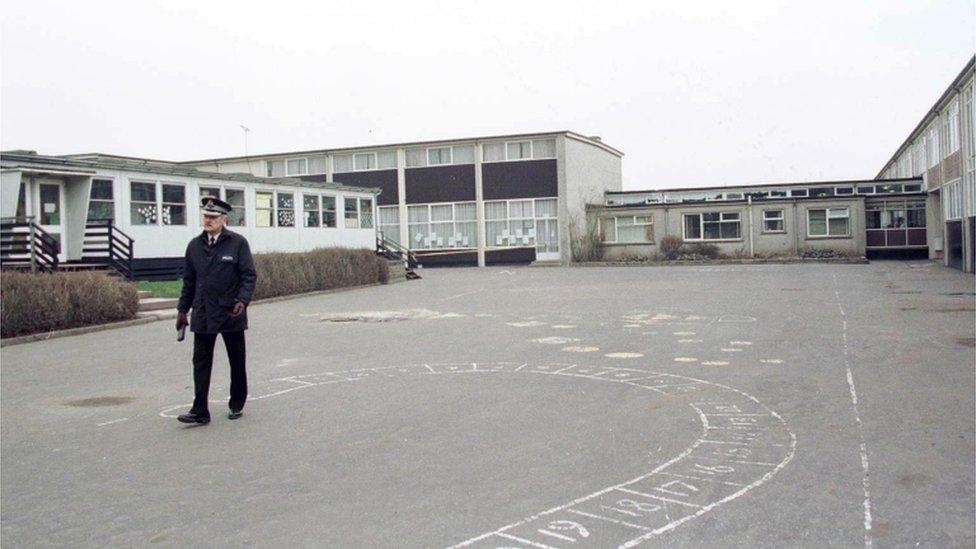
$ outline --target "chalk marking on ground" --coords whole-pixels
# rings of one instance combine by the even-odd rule
[[[729,362],[725,361],[704,361],[700,364],[707,366],[725,366],[729,365]]]
[[[873,546],[871,501],[870,494],[870,477],[869,464],[866,441],[862,422],[860,416],[856,389],[852,373],[849,354],[847,317],[841,301],[837,287],[837,276],[833,273],[833,289],[838,309],[842,319],[842,333],[843,355],[846,371],[846,377],[850,394],[854,417],[860,440],[860,457],[862,469],[862,484],[864,496],[863,505],[864,513],[864,541],[865,547],[869,548]]]
[[[644,356],[642,353],[630,352],[615,352],[609,353],[603,355],[609,358],[630,359],[628,358],[640,358]]]
[[[784,361],[780,359],[760,359],[760,362],[766,364],[782,364]]]
[[[589,346],[569,346],[562,348],[562,351],[582,353],[595,352],[599,350],[599,347]]]
[[[698,358],[688,357],[675,357],[674,360],[676,362],[697,362]]]
[[[96,424],[97,427],[100,427],[109,425],[129,420],[130,418],[126,417]]]

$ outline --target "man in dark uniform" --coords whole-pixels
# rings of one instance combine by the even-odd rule
[[[204,197],[201,202],[204,233],[191,240],[186,249],[182,291],[178,306],[177,329],[188,325],[194,334],[193,371],[195,398],[190,411],[177,417],[180,422],[202,424],[209,423],[208,397],[215,343],[218,333],[223,337],[231,368],[229,420],[241,417],[247,394],[244,330],[248,327],[246,309],[255,288],[256,272],[247,239],[226,229],[227,215],[232,209],[230,204],[213,197]],[[187,322],[187,312],[192,308],[191,322]]]

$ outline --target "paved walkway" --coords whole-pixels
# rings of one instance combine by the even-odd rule
[[[186,427],[171,419],[191,401],[190,342],[177,343],[169,321],[4,348],[0,384],[2,535],[4,546],[64,545],[265,546],[529,547],[877,545],[972,546],[974,542],[974,278],[930,263],[877,262],[870,265],[795,265],[603,268],[507,268],[426,270],[421,281],[254,306],[247,338],[251,400],[241,421],[223,419],[229,371],[219,343],[210,426]]]

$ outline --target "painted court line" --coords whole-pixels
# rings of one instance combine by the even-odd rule
[[[860,416],[856,389],[851,368],[849,354],[847,317],[839,295],[836,274],[833,274],[833,289],[838,309],[842,319],[842,333],[843,355],[846,371],[846,377],[850,393],[854,417],[860,439],[860,456],[862,471],[862,484],[864,496],[863,504],[864,514],[864,541],[865,547],[869,548],[873,546],[871,501],[870,490],[870,477],[869,462],[863,426]]]
[[[616,524],[645,531],[651,530],[649,528],[612,518],[594,514],[570,508],[566,510],[568,512]]]

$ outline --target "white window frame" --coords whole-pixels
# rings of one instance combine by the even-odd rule
[[[726,211],[724,212],[711,212],[683,213],[681,219],[683,240],[691,242],[735,242],[742,241],[742,216],[740,211]],[[739,236],[735,238],[705,238],[703,214],[719,213],[719,221],[710,221],[707,223],[719,223],[721,232],[721,224],[726,223],[730,224],[734,222],[739,225]],[[699,221],[699,238],[688,238],[686,234],[685,216],[697,216]],[[725,219],[725,215],[735,215],[736,219]]]
[[[376,199],[374,195],[373,197],[357,197],[358,224],[358,228],[363,229],[375,229],[377,221],[376,206]],[[366,201],[370,201],[369,212],[370,217],[369,220],[370,222],[368,227],[365,226],[364,219],[364,213],[363,202]]]
[[[426,150],[426,155],[427,159],[426,166],[430,167],[437,166],[449,165],[453,164],[453,147],[449,146],[442,147],[428,147]],[[442,158],[437,162],[432,162],[431,155],[433,151],[438,151],[438,157],[442,157],[442,151],[447,150],[447,161],[440,161]]]
[[[97,199],[91,197],[91,189],[89,189],[89,204],[85,216],[86,224],[91,211],[91,202],[104,203],[108,203],[112,205],[112,217],[113,223],[117,221],[115,202],[116,204],[115,180],[113,177],[95,176],[92,179],[92,189],[94,186],[94,180],[110,182],[112,194],[112,199]]]
[[[464,147],[476,147],[475,143],[463,143],[454,145],[440,145],[425,147],[408,147],[406,151],[423,151],[423,161],[422,165],[406,165],[405,168],[410,169],[454,165],[467,165],[476,163],[473,157],[471,161],[456,162],[456,155],[454,149]],[[443,148],[448,150],[449,161],[445,162],[432,163],[430,156],[432,150],[442,150]]]
[[[604,235],[603,242],[609,244],[630,244],[634,245],[651,244],[656,243],[652,234],[652,240],[630,241],[619,241],[619,228],[621,219],[631,219],[630,224],[624,226],[629,227],[652,227],[652,233],[654,225],[653,214],[648,215],[635,215],[613,216],[605,219],[613,219],[613,224],[614,236],[613,240],[606,240]],[[638,222],[638,218],[643,219],[650,219],[650,221]]]
[[[854,186],[839,186],[834,188],[834,196],[851,196],[855,194],[855,190]]]
[[[352,154],[352,163],[353,171],[374,171],[378,170],[378,157],[376,152],[360,152]],[[358,158],[366,158],[367,167],[361,169],[358,164]],[[372,162],[372,167],[368,166]]]
[[[763,210],[762,227],[762,234],[781,234],[786,233],[785,222],[785,210],[779,209],[769,209],[767,210]],[[780,229],[767,229],[767,222],[775,222],[778,221],[781,227]],[[771,213],[775,213],[779,216],[770,216]]]
[[[462,205],[475,205],[475,211],[477,212],[477,203],[473,201],[464,201],[460,202],[445,202],[418,204],[408,204],[407,228],[408,240],[411,240],[407,246],[410,250],[425,251],[451,249],[459,249],[464,250],[477,248],[477,213],[473,219],[459,220],[457,214],[457,206]],[[452,233],[447,238],[447,244],[439,247],[430,247],[431,234],[435,234],[433,230],[433,225],[446,225],[450,223],[452,227]],[[450,245],[450,240],[455,238],[458,233],[457,224],[471,224],[475,226],[474,240],[465,245],[456,241],[454,246]],[[410,226],[426,225],[427,229],[425,241],[422,246],[418,246],[409,237]],[[451,220],[432,221],[432,208],[444,206],[451,206]],[[409,208],[419,208],[426,207],[427,211],[426,221],[418,222],[410,222],[409,217]]]
[[[308,175],[308,159],[305,157],[293,157],[285,160],[285,176],[288,177]],[[294,172],[290,171],[290,162],[300,162],[303,167],[301,171]]]
[[[850,238],[852,230],[850,214],[850,207],[835,207],[831,208],[825,207],[823,208],[810,208],[806,210],[806,219],[807,223],[806,236],[809,239],[849,238]],[[814,211],[825,211],[825,234],[811,234],[810,229],[810,213]],[[834,235],[830,234],[830,223],[831,219],[847,219],[847,230],[846,234],[840,235]],[[843,211],[843,215],[839,215],[835,212]]]
[[[160,208],[161,192],[158,181],[154,180],[138,179],[129,179],[128,182],[126,212],[128,224],[133,227],[157,226],[161,226],[161,212]],[[154,209],[154,214],[155,218],[152,222],[142,223],[136,223],[132,221],[132,204],[151,205]],[[132,199],[132,184],[139,184],[152,185],[154,189],[154,199],[152,203],[141,200],[137,201]]]
[[[539,159],[555,159],[558,155],[558,151],[555,151],[556,147],[554,142],[554,156],[536,156],[536,152],[534,142],[539,141],[556,141],[555,138],[528,138],[524,139],[503,141],[495,141],[479,144],[482,148],[482,156],[484,159],[484,147],[487,145],[494,145],[501,144],[504,152],[504,158],[499,160],[483,160],[483,163],[513,162],[520,161],[525,161]],[[508,150],[510,144],[523,144],[528,142],[529,148],[529,156],[524,158],[509,158]]]
[[[532,220],[534,225],[538,220],[549,220],[558,218],[558,197],[553,196],[549,197],[521,198],[496,200],[487,200],[482,203],[487,210],[487,204],[505,204],[505,217],[497,219],[488,219],[486,215],[482,223],[485,229],[487,239],[487,229],[488,223],[500,223],[504,222],[509,236],[503,236],[503,240],[507,240],[507,243],[499,244],[492,242],[486,242],[487,247],[496,249],[522,247],[532,245],[537,245],[538,234],[528,235],[531,240],[528,244],[519,241],[513,244],[512,241],[519,238],[512,233],[511,226],[511,221],[515,221],[522,222]],[[536,215],[536,203],[540,201],[548,201],[551,200],[557,200],[557,216],[540,216]],[[514,218],[510,216],[512,202],[524,202],[531,201],[531,207],[532,215],[529,217],[522,217]],[[536,233],[533,225],[532,233]]]
[[[958,97],[950,103],[943,116],[943,129],[945,141],[945,150],[942,157],[947,158],[959,150],[960,146],[959,123],[959,111],[960,113]]]
[[[275,189],[255,188],[253,198],[255,206],[255,220],[254,227],[262,229],[283,228],[291,229],[300,227],[304,222],[299,223],[299,217],[295,212],[297,200],[301,199],[303,193],[299,190],[282,190],[281,192],[287,194],[291,194],[293,199],[292,211],[294,218],[292,226],[280,226],[278,220],[278,214],[280,210],[278,203],[279,190]],[[260,210],[267,210],[267,208],[258,208],[257,193],[266,194],[270,193],[272,195],[271,220],[271,226],[257,226],[257,212]]]

